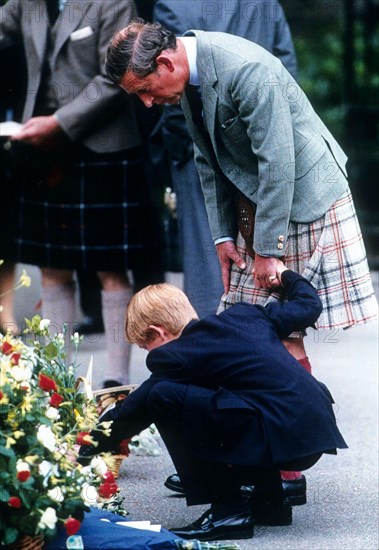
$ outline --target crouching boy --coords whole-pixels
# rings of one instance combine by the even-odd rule
[[[281,340],[296,330],[303,330],[314,324],[321,311],[320,300],[310,283],[281,264],[277,274],[289,302],[272,302],[264,307],[240,302],[218,315],[211,315],[200,321],[184,293],[175,287],[167,284],[152,285],[138,292],[131,300],[126,317],[126,338],[149,351],[146,363],[152,374],[125,401],[122,406],[107,413],[101,420],[113,420],[111,437],[98,436],[98,448],[82,448],[82,455],[116,449],[121,440],[135,435],[152,423],[156,424],[180,477],[188,505],[210,504],[210,508],[199,520],[185,527],[172,529],[178,536],[203,540],[239,539],[253,536],[254,524],[287,525],[292,522],[292,509],[284,500],[280,470],[305,470],[315,464],[324,452],[336,454],[336,448],[347,448],[346,444],[337,427],[332,407],[333,400],[327,388],[304,369],[285,348]]]

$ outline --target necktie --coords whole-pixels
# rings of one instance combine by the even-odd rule
[[[53,26],[55,23],[60,13],[60,0],[45,0],[46,2],[47,10],[51,26]]]
[[[200,92],[200,87],[198,86],[188,85],[186,89],[186,93],[192,116],[194,122],[200,129],[204,130],[203,107]]]

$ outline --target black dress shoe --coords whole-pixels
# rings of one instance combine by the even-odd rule
[[[282,483],[284,495],[284,500],[285,504],[292,506],[297,506],[301,505],[306,504],[306,479],[304,475],[299,479],[287,481],[283,480]],[[167,488],[183,495],[186,494],[181,484],[180,478],[178,474],[173,474],[167,478],[164,484]]]
[[[81,335],[104,333],[104,325],[102,319],[97,318],[92,316],[85,316],[81,321],[74,326],[74,332],[78,332]]]
[[[293,480],[282,480],[282,484],[284,493],[285,502],[292,506],[297,506],[306,504],[307,500],[306,493],[306,479],[304,475],[302,475],[301,478]]]
[[[179,475],[176,473],[169,476],[164,483],[164,486],[172,491],[174,491],[183,495],[185,494],[184,488],[183,487],[181,483]]]
[[[286,503],[283,497],[279,495],[269,494],[263,487],[257,488],[251,484],[247,486],[242,486],[240,490],[241,495],[250,507],[254,520],[255,524],[259,525],[274,526],[286,526],[292,524],[292,507]]]
[[[252,515],[247,513],[243,513],[237,514],[214,521],[211,510],[209,510],[193,523],[185,527],[172,529],[171,532],[180,537],[187,539],[196,539],[201,541],[205,541],[253,538],[254,534],[254,521]]]

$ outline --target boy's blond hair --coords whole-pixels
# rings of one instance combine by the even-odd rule
[[[171,284],[163,283],[148,286],[137,293],[132,297],[127,310],[125,322],[125,331],[126,339],[131,343],[136,343],[140,345],[149,342],[154,339],[155,332],[149,329],[149,325],[162,326],[175,336],[179,336],[185,326],[193,319],[198,319],[197,315],[184,292]]]

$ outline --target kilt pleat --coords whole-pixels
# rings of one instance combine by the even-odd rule
[[[320,329],[348,328],[354,325],[361,324],[377,318],[378,307],[367,262],[365,249],[351,194],[348,190],[339,200],[337,200],[322,218],[310,223],[300,223],[290,222],[288,236],[283,260],[287,267],[303,275],[316,288],[323,305],[323,310],[315,326]],[[285,299],[281,293],[255,287],[255,282],[252,273],[253,261],[247,253],[243,238],[239,233],[237,241],[237,250],[248,266],[243,271],[232,263],[230,291],[221,298],[219,312],[240,300],[255,304],[265,305],[268,301]]]
[[[17,258],[19,262],[57,269],[80,269],[100,271],[122,271],[133,268],[134,263],[140,265],[141,257],[156,245],[155,236],[157,232],[153,224],[142,149],[136,148],[126,152],[99,154],[83,151],[72,160],[66,157],[53,165],[42,179],[25,176],[21,193],[18,230],[16,241]]]

